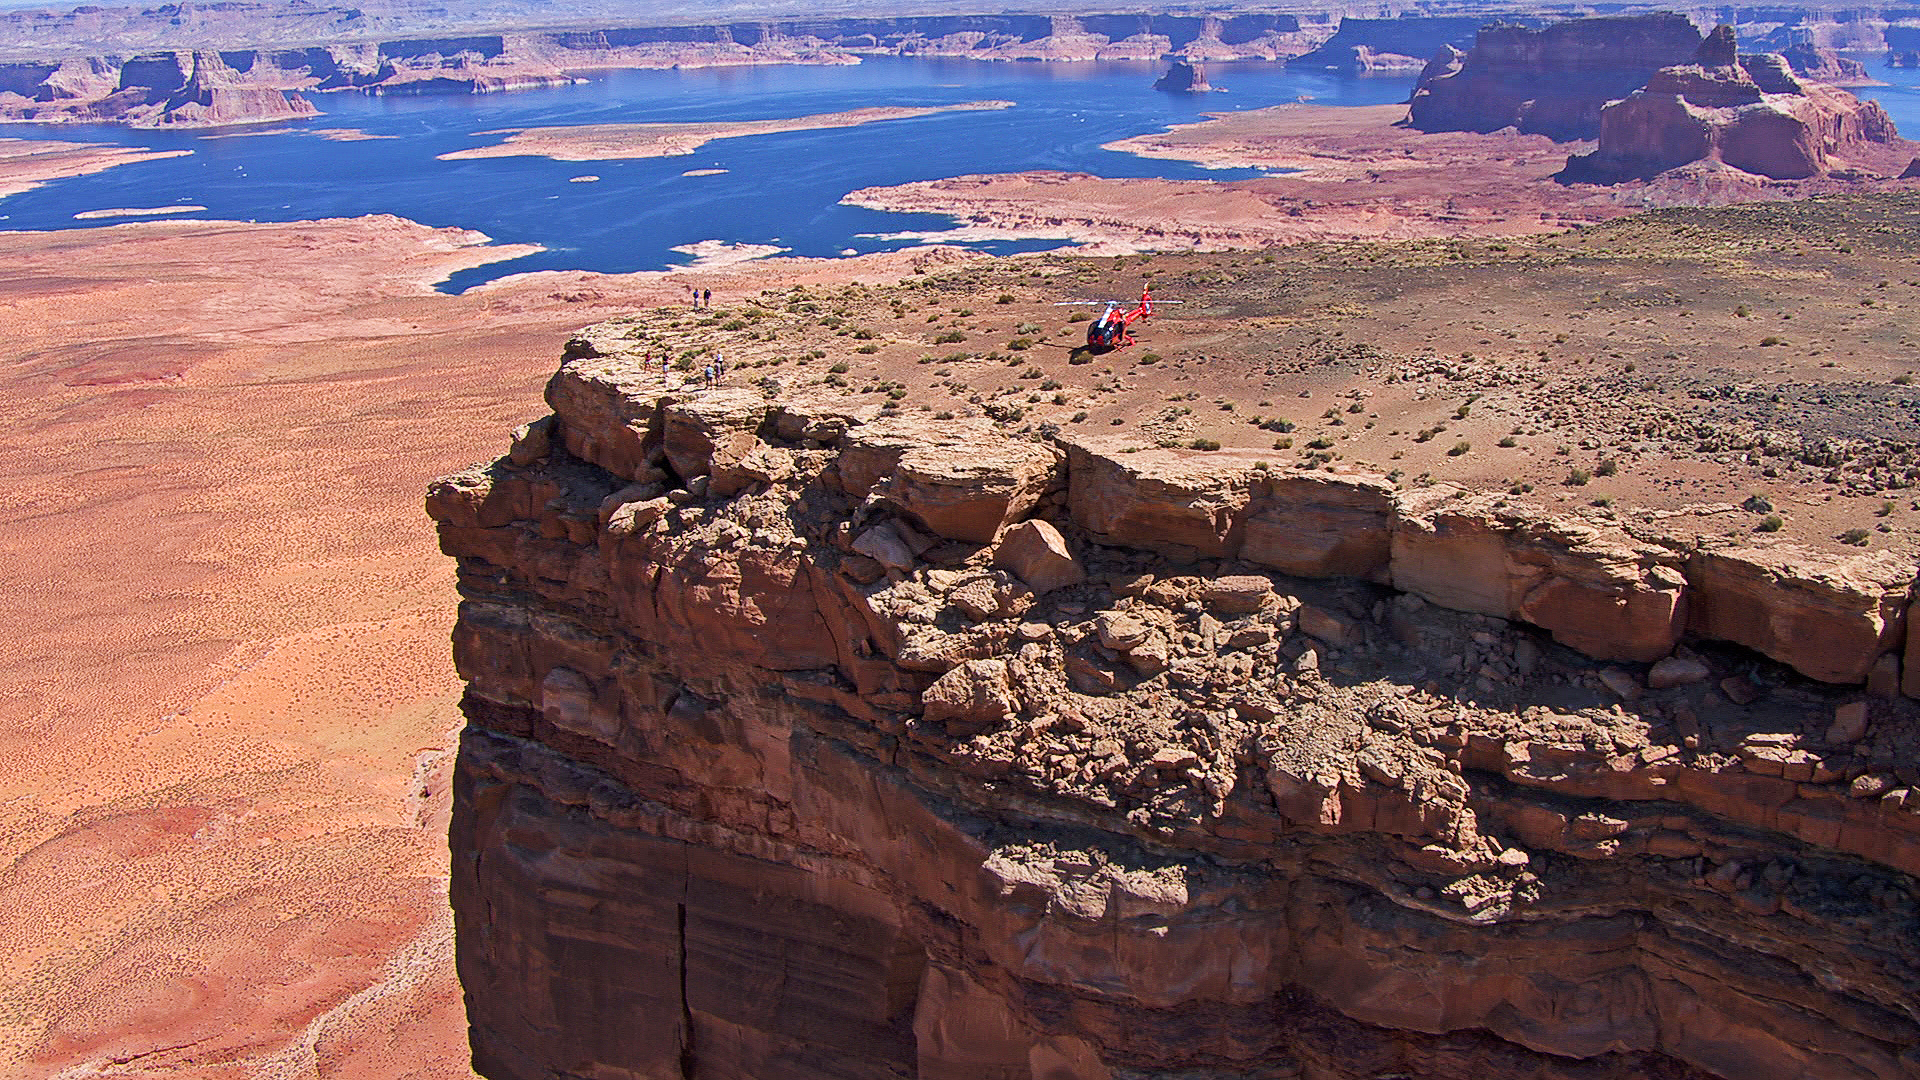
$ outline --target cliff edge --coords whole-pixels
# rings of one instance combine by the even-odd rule
[[[1314,1077],[1902,1077],[1920,1067],[1920,972],[1911,949],[1920,892],[1920,712],[1899,690],[1915,567],[1891,556],[1771,552],[1532,516],[1446,484],[1403,493],[1380,477],[1272,468],[1253,457],[1014,437],[983,419],[935,420],[751,389],[675,392],[618,319],[576,336],[546,394],[554,413],[518,431],[509,455],[438,481],[426,499],[464,597],[454,641],[468,723],[457,768],[452,891],[477,1069],[489,1077]]]

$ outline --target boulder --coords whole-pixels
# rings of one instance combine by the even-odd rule
[[[1037,594],[1082,583],[1086,580],[1085,570],[1074,556],[1058,529],[1046,521],[1029,519],[1003,533],[994,554],[993,565],[1012,573]]]
[[[1156,450],[1122,453],[1115,444],[1088,441],[1068,444],[1069,506],[1074,521],[1105,543],[1178,555],[1223,556],[1235,547],[1258,471],[1244,455]]]
[[[546,400],[557,418],[563,444],[571,455],[596,464],[619,477],[634,479],[647,464],[648,453],[660,443],[659,384],[657,376],[647,374],[639,360],[618,355],[600,356],[595,348],[581,348],[582,355],[566,360],[546,385]]]
[[[1743,644],[1818,680],[1837,683],[1861,683],[1880,654],[1900,644],[1914,568],[1887,554],[1837,555],[1784,546],[1762,550],[1704,550],[1693,555],[1685,571],[1691,585],[1688,625],[1694,636]]]
[[[916,447],[902,453],[889,480],[878,489],[891,501],[931,531],[945,538],[983,544],[991,543],[1007,524],[1021,517],[1060,483],[1060,454],[1050,446],[996,437],[968,446],[963,454],[944,447]]]
[[[546,457],[550,453],[556,417],[551,414],[517,428],[513,431],[509,458],[514,465],[528,466]]]
[[[1711,671],[1704,663],[1692,658],[1673,656],[1659,660],[1649,670],[1647,680],[1650,689],[1660,690],[1703,682],[1711,675]]]
[[[767,418],[768,404],[757,392],[744,389],[722,389],[683,399],[665,399],[662,410],[663,447],[670,466],[684,480],[707,475],[745,459],[760,443],[756,433]]]
[[[1260,610],[1274,594],[1273,584],[1268,578],[1256,575],[1230,575],[1207,580],[1201,590],[1204,602],[1210,607],[1225,613],[1237,615],[1251,614]]]
[[[913,567],[915,555],[907,543],[891,524],[883,522],[861,533],[852,543],[852,551],[877,561],[885,570],[903,572]]]
[[[922,698],[925,720],[944,724],[957,735],[963,729],[970,733],[996,726],[1016,714],[1021,706],[1010,682],[1006,661],[994,658],[967,660],[941,676],[925,692]]]

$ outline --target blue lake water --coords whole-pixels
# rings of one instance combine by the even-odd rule
[[[387,212],[431,225],[478,229],[502,243],[534,243],[546,251],[457,274],[444,287],[454,292],[511,273],[542,269],[648,270],[690,262],[677,248],[707,240],[774,245],[808,257],[893,250],[913,243],[873,235],[951,227],[943,216],[892,214],[838,205],[852,189],[965,174],[1041,169],[1081,171],[1109,177],[1242,177],[1250,170],[1215,170],[1101,150],[1102,143],[1199,119],[1201,114],[1304,101],[1365,106],[1405,100],[1411,76],[1351,78],[1293,72],[1264,63],[1209,65],[1209,78],[1226,93],[1172,96],[1149,89],[1160,66],[1146,63],[1050,64],[880,57],[852,67],[796,66],[614,73],[578,86],[474,97],[374,98],[348,94],[316,95],[323,116],[295,128],[350,128],[394,138],[341,142],[302,133],[254,137],[130,130],[109,126],[6,126],[0,135],[78,139],[194,152],[189,156],[115,168],[0,200],[0,228],[61,229],[101,224],[72,217],[87,210],[192,204],[208,209],[187,216],[272,222]],[[485,130],[549,125],[773,119],[881,105],[936,106],[985,99],[1013,100],[1010,110],[947,113],[849,128],[716,140],[689,157],[561,163],[535,157],[439,161],[441,153],[499,141]],[[1883,69],[1868,57],[1872,73],[1893,85],[1857,91],[1882,102],[1905,134],[1920,133],[1920,71]],[[983,242],[976,247],[997,253],[1058,247],[1055,240]],[[727,169],[720,175],[683,177],[689,169]],[[568,182],[589,173],[596,183]]]
[[[136,131],[106,126],[7,126],[0,135],[65,138],[194,151],[191,156],[126,166],[59,181],[0,202],[0,228],[55,229],[101,224],[72,218],[86,210],[190,204],[208,208],[190,216],[270,222],[388,212],[431,225],[476,228],[500,242],[541,244],[549,250],[457,275],[445,287],[455,291],[511,273],[543,269],[647,270],[689,262],[673,248],[706,240],[775,245],[809,257],[898,249],[912,242],[866,235],[952,227],[945,216],[882,213],[837,204],[852,189],[965,174],[1056,168],[1113,177],[1239,177],[1248,170],[1215,170],[1101,150],[1101,143],[1198,119],[1203,112],[1255,108],[1305,99],[1327,104],[1382,104],[1406,99],[1411,77],[1344,78],[1289,72],[1273,64],[1210,64],[1209,78],[1226,93],[1174,96],[1149,89],[1159,66],[1145,63],[1052,64],[882,58],[847,67],[797,66],[615,73],[579,86],[473,97],[376,98],[342,94],[314,96],[324,115],[301,128],[351,128],[393,139],[334,141],[303,133],[254,137]],[[500,141],[482,130],[550,125],[773,119],[881,105],[933,106],[990,99],[1016,102],[1004,110],[947,113],[849,128],[717,140],[690,156],[615,161],[561,162],[532,157],[439,161],[436,154]],[[1058,247],[1057,240],[978,244],[995,253]],[[686,177],[687,169],[727,169],[722,175]],[[601,177],[596,183],[568,182],[581,174]]]

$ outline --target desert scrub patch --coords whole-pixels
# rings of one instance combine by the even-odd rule
[[[846,374],[849,370],[849,364],[844,361],[837,361],[829,369],[830,373],[835,374]]]
[[[873,343],[868,343],[860,346],[855,349],[856,353],[869,355],[878,353],[880,350],[880,346]]]
[[[1592,475],[1588,470],[1580,468],[1573,468],[1564,482],[1567,486],[1583,486],[1590,482]]]
[[[933,344],[943,344],[960,343],[967,340],[967,336],[963,333],[957,330],[952,330],[937,336],[934,340]]]
[[[1206,451],[1216,451],[1220,449],[1221,444],[1216,440],[1209,438],[1195,438],[1188,443],[1190,449]]]

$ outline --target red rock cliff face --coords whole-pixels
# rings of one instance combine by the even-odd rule
[[[1426,72],[1413,94],[1408,121],[1421,131],[1493,131],[1509,127],[1562,140],[1591,139],[1598,133],[1600,110],[1606,103],[1631,93],[1662,67],[1686,62],[1701,42],[1701,35],[1684,15],[1662,14],[1573,19],[1537,29],[1506,24],[1484,27],[1458,70]]]
[[[1020,441],[981,422],[895,419],[746,390],[669,394],[613,322],[577,339],[547,393],[555,415],[519,431],[510,456],[439,481],[427,497],[463,589],[455,658],[469,685],[455,804],[453,901],[477,1067],[489,1077],[1102,1079],[1149,1077],[1903,1078],[1920,1068],[1917,716],[1896,689],[1913,568],[1878,557],[1745,552],[1512,516],[1487,500],[1432,488],[1410,498],[1377,478],[1269,471],[1246,456]]]
[[[1799,79],[1781,54],[1736,54],[1733,28],[1722,25],[1703,43],[1691,64],[1662,68],[1640,89],[1602,110],[1599,145],[1595,153],[1569,161],[1569,178],[1609,181],[1648,176],[1694,161],[1710,159],[1743,171],[1775,179],[1802,179],[1827,173],[1838,163],[1897,143],[1894,122],[1876,102],[1862,101],[1843,89]]]

